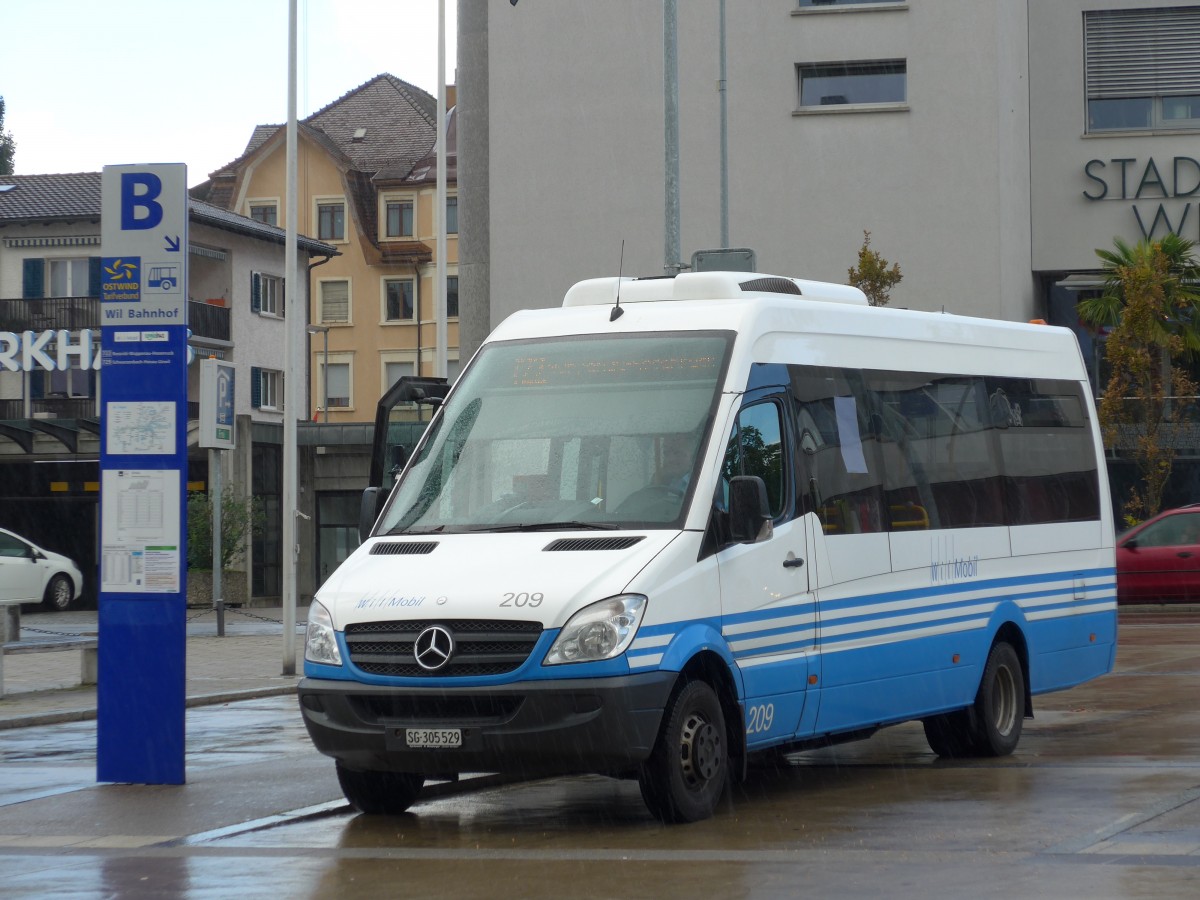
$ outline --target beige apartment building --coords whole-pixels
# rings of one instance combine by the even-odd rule
[[[304,119],[298,124],[298,231],[338,248],[340,255],[310,269],[309,350],[309,408],[302,418],[339,423],[372,421],[379,396],[402,375],[434,375],[436,352],[436,238],[439,212],[436,201],[436,100],[428,93],[391,75],[381,74]],[[261,222],[283,226],[286,220],[286,125],[258,125],[243,153],[192,194]],[[457,210],[454,111],[447,116],[447,358],[450,377],[458,371]],[[262,315],[280,315],[283,305],[283,273],[264,273],[254,301]],[[264,373],[264,390],[276,373]]]

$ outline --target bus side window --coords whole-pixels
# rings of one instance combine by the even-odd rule
[[[728,441],[718,489],[717,505],[723,509],[727,507],[729,479],[740,474],[761,477],[766,486],[771,516],[777,520],[788,511],[787,457],[784,446],[781,408],[776,403],[768,401],[747,406],[741,410]]]

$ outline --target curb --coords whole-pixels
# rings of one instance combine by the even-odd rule
[[[97,716],[97,709],[92,706],[18,716],[0,717],[0,730],[95,720]],[[185,708],[189,708],[228,703],[265,697],[291,694],[295,693],[297,684],[268,687],[190,696],[185,699]]]

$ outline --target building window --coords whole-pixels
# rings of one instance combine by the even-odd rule
[[[328,366],[328,379],[323,389],[328,392],[328,405],[329,409],[338,408],[347,408],[351,406],[351,387],[350,366],[349,362],[330,362]],[[324,375],[324,364],[322,363],[320,367]]]
[[[274,203],[268,204],[260,204],[250,203],[250,218],[261,223],[272,226],[277,226],[277,207]]]
[[[399,321],[410,320],[414,319],[415,301],[415,287],[413,279],[390,279],[385,282],[385,321]]]
[[[414,233],[414,203],[410,200],[387,202],[386,207],[386,237],[412,237]]]
[[[340,241],[345,239],[345,210],[344,203],[318,203],[318,239],[323,240],[331,240]]]
[[[345,280],[319,282],[320,297],[319,319],[323,323],[346,323],[350,322],[349,313],[349,282]]]
[[[1155,130],[1200,130],[1200,7],[1174,7],[1153,9],[1085,11],[1085,70],[1088,132]]]
[[[797,64],[799,103],[800,109],[820,109],[839,106],[873,106],[902,104],[906,102],[906,60],[886,60],[831,63]]]
[[[446,230],[447,234],[458,234],[458,216],[457,197],[447,197],[446,206]]]
[[[448,318],[454,318],[459,316],[459,307],[458,276],[447,276],[446,283],[446,313]]]
[[[91,369],[84,370],[76,365],[68,369],[45,372],[37,370],[30,373],[30,377],[35,380],[41,375],[42,381],[40,393],[34,387],[34,396],[49,399],[69,399],[90,398],[95,396],[95,371]]]
[[[410,361],[389,361],[385,363],[385,378],[386,384],[383,386],[385,391],[396,383],[402,377],[415,375],[415,363]]]
[[[47,297],[89,297],[89,261],[86,257],[75,259],[48,259],[49,279]]]
[[[251,308],[253,312],[273,316],[282,316],[284,312],[284,281],[282,277],[261,273],[252,273],[251,290]]]
[[[852,5],[879,4],[898,5],[908,5],[904,0],[798,0],[798,4],[801,9],[818,8],[841,7]]]
[[[281,371],[252,367],[251,376],[251,407],[269,410],[283,410],[283,396],[282,391],[283,375]]]

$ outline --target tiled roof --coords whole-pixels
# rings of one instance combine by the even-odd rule
[[[65,174],[0,176],[0,223],[8,223],[62,219],[99,219],[101,205],[99,172]],[[5,190],[6,185],[13,186]]]
[[[0,176],[0,225],[61,220],[86,220],[99,222],[101,214],[101,172],[64,174]],[[189,215],[192,221],[280,244],[286,244],[286,230],[259,222],[194,198],[189,198]],[[304,250],[317,255],[337,255],[338,251],[333,246],[299,235],[297,243]]]
[[[378,233],[376,191],[381,184],[419,184],[436,179],[437,100],[426,92],[389,74],[380,74],[297,123],[303,137],[324,149],[343,172],[352,210],[363,235],[372,236]],[[192,196],[229,209],[234,203],[240,175],[249,159],[283,138],[284,125],[257,125],[242,156],[211,174],[211,180],[192,190]],[[452,114],[448,119],[451,132],[448,142],[447,177],[452,180],[457,176]]]
[[[344,156],[352,168],[369,173],[400,168],[406,173],[429,152],[435,141],[436,100],[423,90],[389,74],[382,74],[359,86],[301,121],[300,127],[308,126],[307,136]],[[234,175],[241,162],[260,148],[286,127],[282,124],[257,125],[242,155],[211,174],[213,178]],[[361,139],[354,140],[358,129],[366,129]]]

